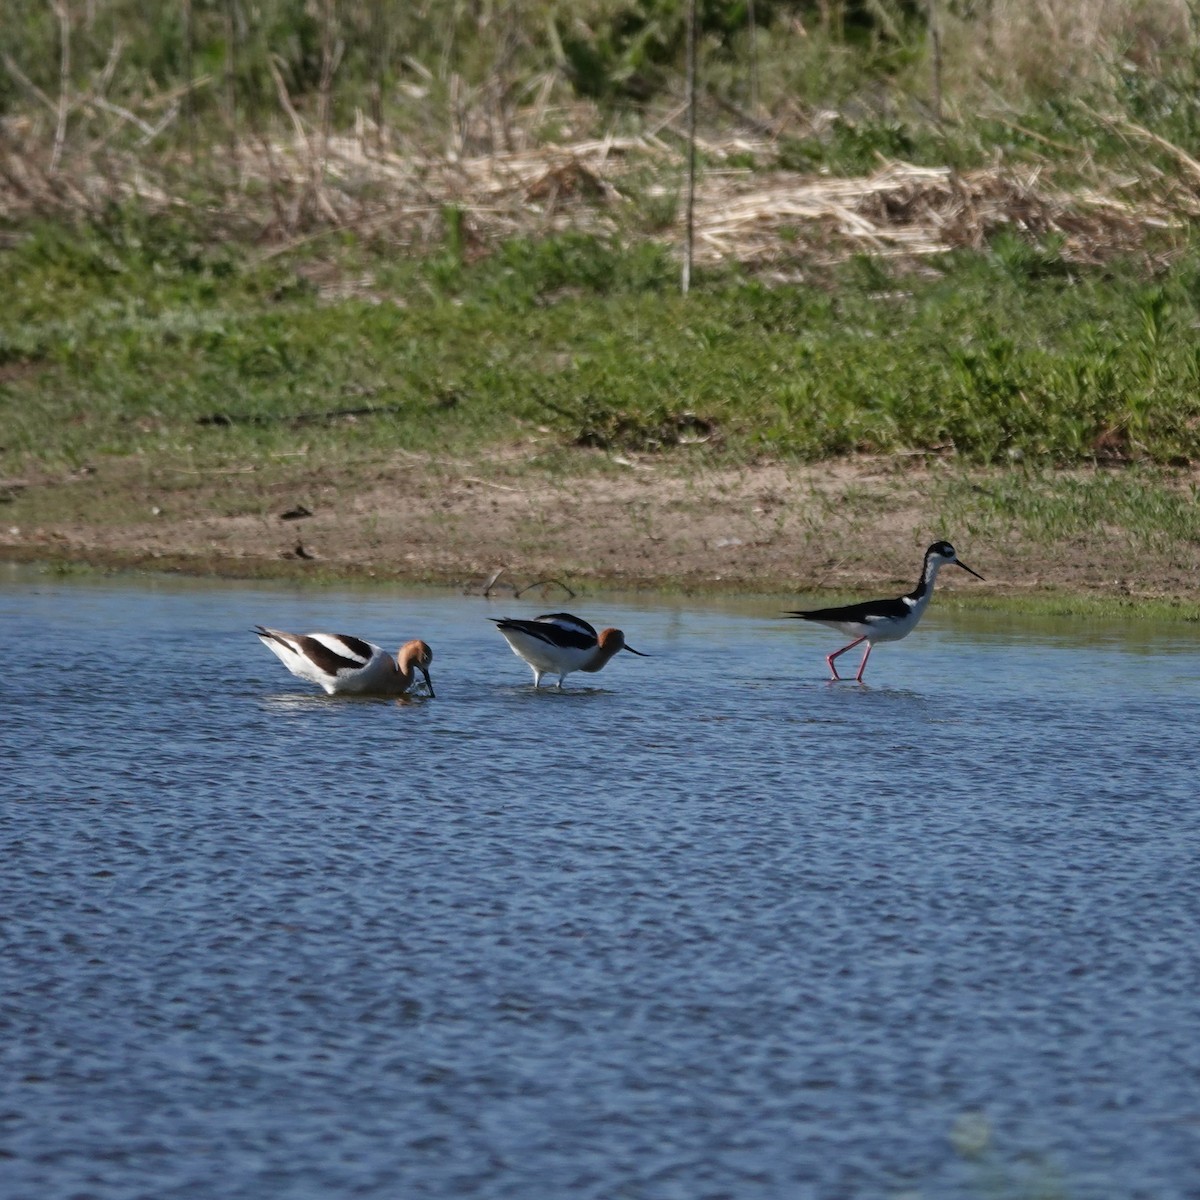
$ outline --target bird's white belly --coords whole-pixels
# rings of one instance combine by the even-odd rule
[[[897,641],[902,639],[908,635],[916,625],[921,613],[915,609],[901,621],[890,620],[866,622],[865,635],[870,643]]]
[[[529,663],[543,670],[550,671],[575,671],[586,657],[583,653],[568,649],[549,647],[540,643],[519,648],[513,647],[515,653]]]
[[[523,635],[517,631],[503,630],[514,653],[532,666],[544,672],[567,673],[580,670],[594,651],[567,647],[554,647],[534,637]]]

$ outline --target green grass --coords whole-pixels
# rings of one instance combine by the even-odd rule
[[[942,481],[936,502],[941,509],[956,513],[967,535],[994,543],[1017,537],[1045,544],[1102,536],[1110,546],[1114,539],[1145,553],[1162,553],[1181,543],[1200,544],[1200,488],[1192,476],[1135,466],[1118,471],[1106,470],[1077,474],[1034,469],[998,472],[984,482],[961,475]]]
[[[181,454],[226,458],[295,451],[319,438],[331,450],[483,448],[549,428],[557,445],[670,454],[676,442],[706,439],[705,454],[733,463],[764,456],[811,460],[857,452],[928,451],[979,464],[1079,465],[1101,459],[1172,465],[1200,459],[1200,351],[1192,334],[1200,315],[1200,257],[1188,251],[1153,276],[1134,261],[1089,268],[1066,264],[1057,246],[999,237],[986,253],[954,253],[909,276],[894,276],[874,260],[851,263],[802,286],[767,287],[734,271],[701,276],[687,300],[676,294],[676,263],[657,243],[619,243],[575,234],[539,241],[515,241],[473,266],[451,254],[403,261],[345,238],[316,255],[256,263],[253,252],[231,245],[212,246],[184,226],[114,212],[106,222],[72,230],[49,225],[23,231],[5,256],[6,302],[0,314],[0,424],[6,473],[32,462],[77,465],[102,455]],[[357,284],[328,298],[308,279],[332,275]]]

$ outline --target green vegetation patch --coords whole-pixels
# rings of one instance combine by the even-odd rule
[[[80,463],[102,454],[287,452],[312,443],[315,428],[332,448],[482,448],[548,429],[559,446],[666,453],[683,444],[735,463],[766,455],[811,460],[859,452],[928,451],[978,463],[1190,463],[1200,456],[1200,349],[1194,337],[1200,288],[1197,256],[1185,253],[1154,276],[1133,261],[1086,268],[1065,262],[1059,245],[1000,236],[984,253],[957,252],[904,275],[869,259],[809,274],[804,283],[769,287],[734,270],[701,275],[687,299],[677,293],[677,265],[664,247],[575,234],[512,242],[474,264],[451,250],[424,260],[399,260],[348,237],[317,252],[260,260],[246,247],[209,245],[177,223],[114,213],[102,224],[23,230],[4,257],[8,287],[0,321],[0,419],[8,462]]]

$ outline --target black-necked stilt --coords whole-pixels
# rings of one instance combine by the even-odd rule
[[[545,674],[558,674],[560,690],[567,674],[577,671],[592,673],[600,671],[614,655],[623,650],[643,657],[648,656],[625,644],[623,631],[613,628],[607,628],[598,633],[591,624],[571,614],[556,613],[542,615],[532,620],[492,618],[514,653],[530,666],[534,674],[536,689]]]
[[[399,695],[410,690],[418,670],[423,676],[431,697],[435,694],[428,669],[433,657],[430,647],[424,641],[412,640],[403,645],[395,657],[379,646],[352,636],[320,633],[296,635],[257,625],[254,631],[266,646],[274,652],[293,675],[320,685],[328,694]]]
[[[860,682],[874,643],[901,640],[916,627],[932,596],[938,572],[944,565],[955,564],[981,580],[982,576],[959,560],[952,545],[944,540],[930,545],[925,554],[921,577],[913,591],[900,597],[807,611],[790,612],[785,615],[826,625],[854,638],[850,643],[826,657],[833,681],[840,679],[835,666],[835,659],[862,642],[868,643],[854,681]]]

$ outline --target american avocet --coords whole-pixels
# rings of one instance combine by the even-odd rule
[[[424,641],[412,640],[403,645],[395,658],[379,646],[352,636],[321,633],[297,635],[257,625],[254,631],[295,676],[321,685],[327,693],[397,695],[407,692],[413,685],[417,670],[423,675],[430,697],[435,695],[428,668],[433,656],[430,648]]]
[[[558,674],[560,690],[567,674],[577,671],[592,673],[600,671],[614,655],[623,650],[641,656],[648,656],[625,644],[623,631],[613,628],[607,628],[598,633],[591,624],[571,614],[557,613],[542,615],[532,620],[491,618],[508,642],[513,652],[530,666],[534,674],[536,689],[545,674]]]
[[[860,683],[874,643],[901,640],[915,628],[931,599],[939,570],[947,564],[956,565],[982,580],[979,574],[958,559],[953,546],[943,540],[930,545],[925,554],[921,578],[912,592],[894,599],[884,599],[824,609],[790,612],[785,615],[826,625],[854,638],[850,643],[826,657],[833,681],[840,679],[835,666],[835,659],[863,641],[867,643],[855,680]]]

